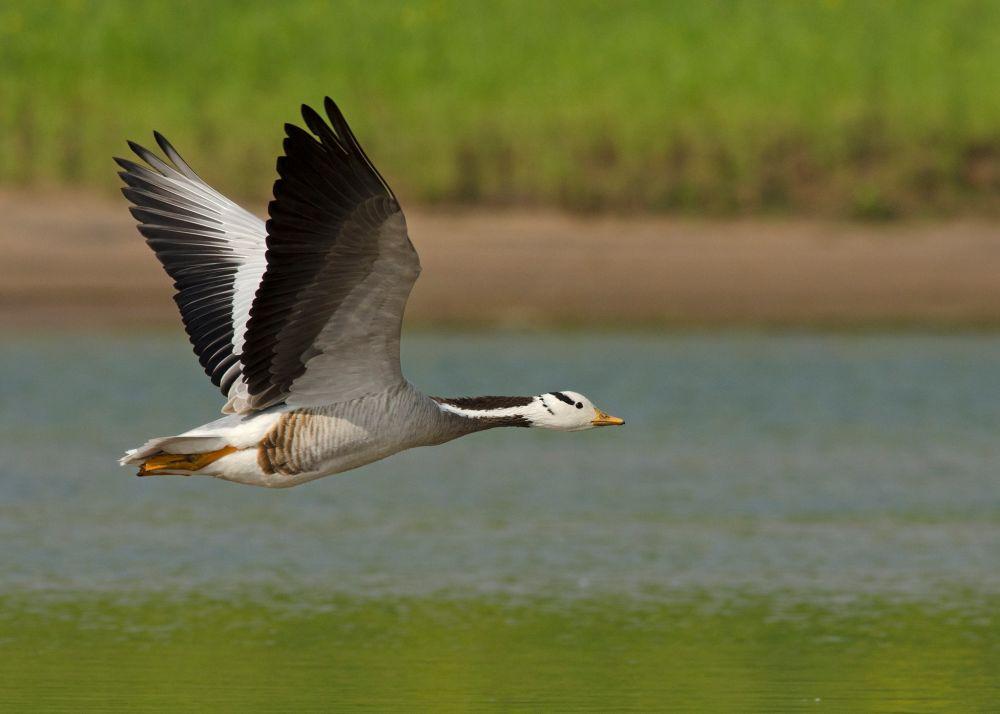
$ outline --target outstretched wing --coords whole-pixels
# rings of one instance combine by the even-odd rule
[[[402,317],[407,299],[420,270],[419,259],[407,235],[405,220],[394,195],[364,153],[333,100],[324,100],[330,126],[312,109],[303,105],[301,114],[313,135],[294,125],[285,125],[286,133],[267,224],[267,268],[251,309],[242,358],[243,378],[234,385],[225,411],[242,413],[285,402],[293,406],[319,406],[353,399],[400,383],[399,342]]]
[[[148,150],[132,142],[128,145],[148,166],[119,158],[114,159],[123,170],[119,174],[126,184],[121,191],[134,205],[129,209],[139,223],[138,228],[174,282],[175,297],[185,328],[201,364],[215,385],[226,395],[241,375],[243,339],[253,298],[265,269],[265,226],[263,222],[207,185],[188,165],[162,135],[154,132],[155,139],[171,163],[167,163]]]

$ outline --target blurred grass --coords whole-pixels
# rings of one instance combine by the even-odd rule
[[[902,215],[1000,211],[1000,2],[981,0],[672,2],[529,1],[400,3],[371,0],[344,2],[161,2],[9,0],[0,6],[0,185],[33,187],[65,184],[110,190],[116,181],[109,155],[123,153],[125,137],[148,141],[151,128],[163,130],[201,172],[231,194],[259,199],[268,195],[283,121],[295,120],[300,102],[319,103],[325,94],[335,96],[378,165],[404,199],[431,202],[558,205],[589,210],[669,210],[696,213],[812,212],[880,218]]]

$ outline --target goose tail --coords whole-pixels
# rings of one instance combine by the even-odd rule
[[[118,462],[123,466],[139,466],[138,476],[157,475],[192,475],[215,461],[238,450],[220,436],[173,436],[151,439],[140,447],[127,451]]]

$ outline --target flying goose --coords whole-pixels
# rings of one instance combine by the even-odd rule
[[[137,227],[173,281],[182,321],[203,369],[227,399],[222,418],[176,436],[154,439],[126,453],[119,463],[139,466],[138,475],[203,475],[256,486],[288,487],[364,465],[412,447],[440,444],[464,435],[500,426],[577,431],[624,422],[596,408],[585,395],[565,390],[524,397],[441,398],[424,395],[404,379],[400,367],[399,344],[403,311],[421,266],[396,197],[365,154],[335,102],[324,99],[329,124],[305,104],[301,114],[309,131],[288,123],[266,223],[223,196],[202,180],[158,131],[153,134],[167,161],[131,141],[128,146],[146,165],[116,157]]]

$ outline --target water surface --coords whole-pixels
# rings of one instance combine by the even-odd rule
[[[440,447],[414,450],[353,472],[286,491],[270,491],[199,478],[136,478],[113,462],[126,447],[212,419],[221,403],[181,339],[174,335],[8,338],[0,350],[0,538],[0,707],[26,709],[275,708],[651,710],[656,708],[755,710],[990,710],[999,699],[1000,643],[995,615],[1000,599],[1000,338],[990,336],[654,335],[417,334],[405,339],[404,366],[410,380],[435,395],[524,394],[567,388],[584,392],[628,426],[572,435],[510,428],[477,435]]]

